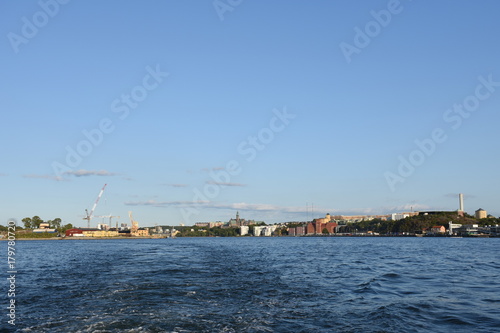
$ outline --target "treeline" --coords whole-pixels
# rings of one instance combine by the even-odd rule
[[[62,226],[62,221],[59,217],[51,220],[46,220],[46,221],[42,219],[38,216],[34,216],[32,217],[26,217],[22,219],[22,223],[24,227],[18,226],[15,228],[18,230],[26,230],[26,231],[40,228],[41,224],[45,223],[49,225],[49,229],[56,229],[59,233],[63,233],[67,230],[73,228],[73,225],[70,223]]]
[[[16,225],[15,230],[17,236],[21,238],[52,238],[58,235],[64,234],[66,230],[73,228],[73,225],[71,224],[62,225],[62,222],[60,218],[57,218],[50,220],[45,221],[38,216],[31,217],[27,217],[22,219],[22,225]],[[50,233],[46,232],[34,233],[32,229],[38,229],[43,223],[47,223],[49,225],[49,229],[55,229],[57,233]],[[6,226],[0,225],[0,234],[6,235],[8,231],[13,231]]]
[[[339,228],[340,233],[366,232],[370,231],[376,233],[385,234],[408,233],[421,233],[422,230],[430,228],[434,226],[444,226],[447,230],[449,222],[460,224],[477,224],[480,226],[500,224],[500,219],[498,218],[477,219],[467,214],[463,217],[459,216],[455,213],[437,213],[439,214],[420,215],[409,217],[396,221],[384,221],[380,219],[376,219],[369,221],[363,221],[346,225]]]
[[[176,227],[180,232],[175,236],[180,237],[232,237],[240,235],[240,228],[223,228],[217,227],[209,228],[191,227],[187,227],[181,228]]]

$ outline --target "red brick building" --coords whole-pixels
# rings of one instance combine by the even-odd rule
[[[331,222],[331,218],[330,214],[327,214],[325,218],[321,218],[315,219],[311,222],[307,223],[306,230],[306,234],[322,234],[324,229],[326,229],[327,230],[329,234],[334,234],[337,226],[337,223],[333,222]]]
[[[83,230],[78,228],[75,228],[71,229],[67,229],[65,233],[66,237],[72,237],[76,235],[81,236],[83,236]]]

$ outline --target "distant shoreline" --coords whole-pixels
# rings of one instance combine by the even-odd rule
[[[47,240],[61,240],[59,241],[66,240],[91,240],[110,239],[114,239],[118,240],[123,239],[164,239],[167,237],[112,237],[63,237],[65,238],[59,237],[52,237],[50,238],[17,238],[13,241],[26,241]],[[1,238],[0,241],[8,241],[8,239],[6,238]]]
[[[337,235],[330,235],[326,236],[320,235],[303,235],[299,236],[272,236],[268,237],[260,236],[262,237],[228,236],[224,237],[220,236],[212,237],[207,236],[203,237],[175,237],[178,238],[187,238],[191,239],[200,238],[349,238],[391,238],[500,238],[497,236],[477,235],[465,236],[451,236],[447,235],[437,236],[425,236],[421,237],[413,235]],[[65,238],[57,237],[53,237],[51,238],[17,238],[15,241],[58,240],[58,241],[67,240],[73,241],[74,240],[117,240],[152,239],[167,239],[170,237],[63,237]],[[0,241],[8,241],[8,238],[1,238]]]

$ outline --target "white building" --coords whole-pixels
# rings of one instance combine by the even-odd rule
[[[410,214],[406,213],[392,213],[391,216],[391,220],[396,221],[400,220],[405,219],[405,218],[410,216]]]
[[[240,232],[241,236],[243,236],[247,235],[249,231],[249,227],[247,226],[241,226],[240,228]]]
[[[455,224],[450,221],[449,224],[449,235],[453,235],[454,234],[453,230],[456,229],[458,229],[462,227],[462,224]]]
[[[392,213],[390,218],[391,220],[396,221],[404,219],[408,217],[410,217],[415,216],[419,214],[418,212],[413,212],[413,211],[411,212],[393,213]]]
[[[265,226],[255,226],[253,230],[253,235],[259,237],[257,236],[261,236],[262,231],[264,227]]]
[[[268,236],[266,237],[272,236],[272,233],[276,230],[277,226],[275,225],[271,225],[273,226],[255,226],[254,229],[254,236]]]

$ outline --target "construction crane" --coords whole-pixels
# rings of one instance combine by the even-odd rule
[[[109,215],[95,216],[93,217],[105,218],[109,218],[109,227],[112,227],[111,221],[112,223],[112,218],[118,218],[118,219],[122,217],[118,216],[112,216],[110,213]]]
[[[109,215],[108,218],[109,216],[109,224],[111,228],[111,224],[112,218],[118,218],[118,219],[122,217],[118,216],[113,216]]]
[[[133,233],[137,232],[138,228],[138,222],[134,220],[133,219],[132,215],[132,211],[129,211],[128,213],[131,223],[131,229],[132,233]]]
[[[103,193],[105,188],[106,188],[107,184],[104,184],[104,185],[99,194],[94,204],[90,213],[90,215],[87,209],[85,209],[86,215],[86,216],[82,219],[87,220],[87,228],[90,228],[90,222],[93,217],[94,217],[93,214],[96,207]]]

